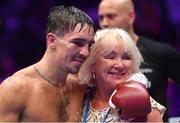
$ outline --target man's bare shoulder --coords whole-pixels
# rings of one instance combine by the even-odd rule
[[[18,120],[20,113],[26,108],[28,99],[29,99],[31,93],[32,87],[30,83],[31,77],[29,76],[31,72],[31,71],[28,67],[26,70],[26,68],[14,73],[14,74],[3,81],[0,86],[0,120],[5,121],[14,121]]]
[[[11,76],[10,76],[3,81],[0,86],[0,91],[7,91],[5,90],[13,91],[17,93],[21,92],[25,91],[23,92],[28,92],[31,87],[32,86],[30,82],[33,77],[31,76],[32,74],[31,75],[31,70],[30,68],[32,67],[28,67],[28,68],[23,69],[19,71],[18,71]],[[29,73],[28,71],[29,69]]]

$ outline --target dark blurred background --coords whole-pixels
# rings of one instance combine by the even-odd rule
[[[69,5],[73,5],[88,13],[93,19],[98,27],[98,22],[97,9],[99,0],[0,0],[0,81],[12,74],[16,71],[20,69],[30,65],[38,61],[42,56],[44,52],[46,47],[44,31],[45,29],[45,21],[48,14],[49,10],[52,6],[63,4]],[[136,12],[137,15],[135,24],[137,33],[147,36],[158,41],[167,43],[176,48],[180,53],[180,0],[134,0]],[[180,117],[180,86],[175,86],[172,80],[169,84],[168,92],[170,108],[169,113],[171,117]]]

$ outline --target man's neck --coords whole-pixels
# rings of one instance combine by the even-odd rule
[[[138,35],[135,33],[133,28],[128,31],[128,32],[134,42],[137,44],[137,43],[139,39]]]
[[[34,68],[37,73],[41,78],[50,83],[54,85],[55,86],[59,87],[64,86],[66,81],[67,77],[68,74],[65,72],[63,72],[59,71],[58,67],[56,66],[53,65],[55,64],[49,64],[49,63],[42,60],[33,66],[35,67]]]

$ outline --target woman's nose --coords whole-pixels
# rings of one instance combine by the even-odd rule
[[[124,68],[124,64],[121,58],[117,58],[115,63],[115,67],[120,68]]]

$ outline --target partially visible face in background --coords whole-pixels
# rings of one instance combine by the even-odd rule
[[[126,11],[123,5],[119,3],[117,3],[117,0],[102,0],[100,4],[99,5],[98,11],[99,21],[99,25],[101,29],[108,28],[112,28],[114,27],[121,28],[127,31],[129,30],[131,24],[130,19],[128,12],[129,11]]]

